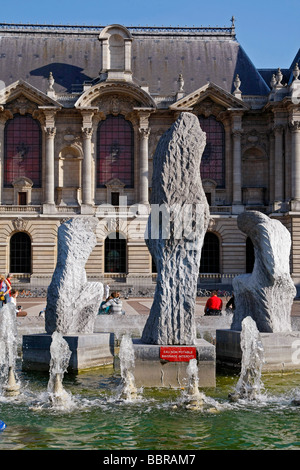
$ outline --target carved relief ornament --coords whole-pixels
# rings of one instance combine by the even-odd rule
[[[128,96],[122,96],[116,95],[112,95],[104,96],[100,97],[93,102],[93,105],[98,107],[102,114],[107,115],[111,114],[115,116],[119,114],[126,116],[132,113],[134,107],[136,107],[140,104],[135,100]]]
[[[212,100],[208,99],[207,99],[200,102],[195,106],[193,110],[195,114],[199,115],[203,115],[206,117],[208,117],[212,115],[219,119],[222,117],[222,113],[224,113],[225,108]]]
[[[13,224],[15,230],[21,231],[25,231],[28,223],[29,222],[25,220],[20,217],[17,218],[12,221],[12,225]]]
[[[23,95],[20,95],[19,97],[13,100],[9,103],[6,105],[7,109],[11,111],[12,114],[19,114],[24,115],[28,113],[29,114],[34,114],[34,113],[38,108],[36,104],[31,101]]]

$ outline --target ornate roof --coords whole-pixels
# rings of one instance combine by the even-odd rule
[[[131,27],[126,28],[131,34],[132,80],[137,86],[148,87],[151,96],[175,96],[178,89],[178,75],[183,74],[185,94],[189,94],[212,82],[230,94],[234,91],[234,79],[238,73],[242,84],[241,89],[242,95],[268,95],[270,89],[235,37],[234,22],[230,28],[213,28]],[[54,88],[57,93],[81,93],[86,82],[92,84],[98,81],[101,64],[101,44],[99,36],[105,27],[55,26],[0,24],[0,50],[1,78],[6,87],[19,80],[23,80],[44,93],[48,90],[48,75],[52,72],[55,82]]]

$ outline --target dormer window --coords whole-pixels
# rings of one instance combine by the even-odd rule
[[[100,74],[106,74],[106,79],[132,80],[131,59],[131,49],[132,37],[129,31],[124,27],[120,25],[112,25],[103,29],[99,36],[99,39],[102,44],[102,61]]]

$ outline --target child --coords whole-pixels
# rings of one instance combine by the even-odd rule
[[[12,289],[11,292],[11,302],[15,307],[16,311],[16,315],[19,316],[26,316],[27,314],[27,312],[22,311],[22,307],[21,306],[17,306],[16,302],[17,296],[18,298],[19,291],[15,289]]]
[[[120,314],[124,315],[126,311],[122,310],[122,301],[120,300],[120,296],[119,292],[112,292],[112,293],[109,299],[102,305],[102,309],[104,309],[108,307],[110,308],[109,313],[110,314]]]

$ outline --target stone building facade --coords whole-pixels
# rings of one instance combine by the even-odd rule
[[[17,278],[27,277],[33,285],[47,285],[55,267],[57,247],[57,228],[62,221],[73,216],[92,215],[98,218],[97,244],[87,264],[87,274],[92,278],[118,277],[128,284],[146,284],[152,281],[155,270],[144,241],[144,235],[150,206],[153,159],[158,140],[184,110],[196,114],[207,137],[207,144],[202,158],[201,169],[203,184],[210,205],[211,221],[205,240],[200,271],[201,277],[213,277],[225,283],[230,277],[251,270],[251,244],[237,228],[236,219],[241,210],[258,210],[282,221],[292,235],[291,272],[296,285],[300,280],[300,111],[299,49],[289,69],[257,70],[236,38],[234,18],[230,27],[218,28],[126,27],[119,25],[100,27],[17,25],[0,24],[1,39],[0,44],[1,81],[0,100],[0,274],[10,272]]]

